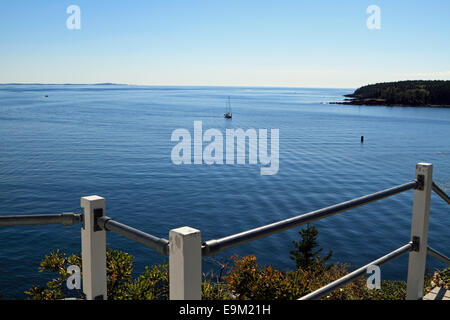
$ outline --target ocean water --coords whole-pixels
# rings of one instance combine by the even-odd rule
[[[167,238],[170,229],[188,225],[201,230],[203,240],[218,238],[294,216],[410,181],[414,178],[415,163],[430,162],[434,164],[434,181],[450,194],[450,109],[363,107],[322,104],[331,101],[340,101],[351,89],[184,87],[148,87],[105,85],[0,85],[0,215],[41,213],[80,212],[79,202],[82,196],[96,194],[106,198],[107,216],[156,236]],[[408,192],[336,215],[314,223],[319,231],[319,243],[325,252],[333,250],[333,261],[345,262],[358,267],[409,242],[413,191]],[[280,166],[277,175],[261,176],[259,165],[173,165],[170,154],[176,143],[171,141],[171,133],[178,128],[185,128],[192,132],[194,121],[202,121],[203,129],[216,128],[225,133],[226,128],[280,129]],[[80,253],[80,225],[70,226],[0,227],[0,292],[6,298],[25,298],[24,290],[52,279],[52,274],[38,273],[39,263],[44,255],[58,248],[69,253]],[[299,240],[297,228],[221,252],[215,259],[226,263],[231,255],[256,255],[260,264],[271,264],[280,269],[292,269],[296,266],[289,256],[293,240]],[[449,255],[450,207],[433,194],[430,223],[429,244],[436,249]],[[127,251],[135,256],[137,274],[146,266],[161,262],[165,259],[150,249],[109,232],[106,240],[110,247]],[[382,267],[381,279],[406,279],[407,256]],[[225,103],[229,95],[233,106],[233,120],[224,120]],[[204,271],[218,271],[217,263],[205,257]],[[443,268],[442,264],[429,257],[428,269]],[[365,144],[359,143],[364,134]]]

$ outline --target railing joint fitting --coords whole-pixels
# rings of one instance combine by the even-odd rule
[[[102,231],[103,230],[98,224],[99,218],[103,217],[103,209],[101,208],[95,208],[97,209],[93,209],[94,219],[94,232]]]
[[[414,188],[417,190],[424,190],[425,180],[425,179],[424,175],[418,175],[417,178],[416,183],[417,181],[417,186]]]
[[[418,252],[419,252],[420,248],[420,237],[416,236],[413,236],[412,240],[412,244],[411,251]]]
[[[96,226],[101,229],[99,230],[110,231],[106,227],[107,222],[113,219],[107,216],[103,216],[103,215],[96,219]]]

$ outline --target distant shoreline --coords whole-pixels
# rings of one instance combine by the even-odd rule
[[[54,83],[0,83],[0,85],[16,85],[21,86],[34,85],[53,86],[63,85],[66,86],[92,86],[101,85],[120,86],[128,86],[129,84],[109,83],[95,83],[91,84],[79,83],[60,83],[62,84]]]
[[[437,108],[450,108],[450,81],[444,81],[436,80],[432,81],[420,80],[413,80],[411,81],[405,81],[382,83],[373,84],[361,87],[352,94],[343,95],[346,99],[340,102],[330,102],[329,104],[353,105],[362,106],[374,106],[397,107],[414,107]]]
[[[328,104],[348,105],[359,106],[373,106],[394,107],[402,107],[421,108],[450,108],[450,105],[418,105],[402,104],[398,104],[376,103],[368,102],[357,100],[351,100],[353,101],[333,102],[329,102]]]

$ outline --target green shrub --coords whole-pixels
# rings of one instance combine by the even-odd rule
[[[300,268],[294,271],[283,272],[275,269],[271,266],[258,266],[256,257],[252,256],[247,256],[240,258],[234,255],[232,258],[234,263],[225,278],[225,287],[232,297],[236,299],[268,300],[283,299],[297,299],[309,293],[314,291],[331,282],[338,279],[348,273],[345,265],[334,264],[330,266],[316,263],[314,267]],[[364,279],[349,284],[342,289],[339,289],[327,296],[327,299],[354,299],[359,295],[359,291],[366,290]]]
[[[239,257],[235,255],[231,257],[231,265],[227,268],[227,264],[220,264],[221,268],[217,277],[212,274],[203,274],[202,296],[203,300],[222,300],[226,299],[253,300],[284,300],[297,299],[322,287],[348,274],[348,265],[336,263],[330,264],[325,263],[331,256],[331,250],[323,259],[318,255],[323,249],[317,249],[317,229],[308,225],[306,229],[302,229],[299,233],[302,238],[299,242],[293,242],[295,249],[291,251],[291,257],[296,263],[297,269],[293,271],[281,271],[270,266],[259,266],[255,256],[249,256]],[[133,279],[134,260],[133,256],[125,252],[108,249],[106,253],[107,267],[107,280],[108,300],[164,300],[169,298],[169,275],[167,262],[150,268],[146,267],[144,273]],[[71,265],[82,267],[80,255],[67,255],[56,250],[45,256],[40,265],[39,272],[49,272],[56,273],[57,277],[48,282],[45,287],[33,286],[26,292],[32,299],[41,300],[49,300],[62,299],[69,297],[85,297],[80,290],[68,290],[66,284],[68,277],[67,268]],[[354,281],[330,293],[321,299],[328,300],[397,300],[404,299],[406,295],[406,283],[398,281],[382,281],[380,290],[369,290],[366,285],[366,277],[362,276]],[[434,287],[439,286],[448,289],[450,285],[450,267],[431,275],[427,273],[425,277],[425,293]],[[222,272],[226,269],[226,274],[222,278]]]
[[[77,265],[81,268],[81,259],[80,255],[72,255],[67,257],[65,253],[60,253],[60,250],[56,250],[47,255],[46,255],[44,259],[40,264],[39,272],[49,271],[58,274],[57,278],[47,282],[46,287],[36,286],[32,287],[24,293],[31,296],[35,300],[50,300],[63,299],[68,296],[70,296],[69,290],[67,289],[66,282],[70,274],[67,273],[67,268],[71,265]],[[84,297],[80,290],[75,290],[73,291],[79,298]]]
[[[129,281],[125,284],[124,291],[118,295],[115,299],[130,300],[167,300],[169,297],[169,288],[168,267],[167,262],[163,264],[154,266],[151,268],[146,267],[144,273],[140,275],[133,281]]]
[[[118,250],[113,250],[108,248],[106,254],[107,284],[107,289],[108,299],[116,300],[127,299],[139,300],[140,299],[167,299],[168,295],[168,272],[167,263],[160,265],[154,266],[150,269],[146,268],[145,272],[133,281],[132,274],[135,262],[132,255]],[[81,290],[71,290],[67,289],[66,282],[68,277],[72,275],[67,273],[67,268],[71,265],[75,265],[82,268],[81,261],[81,256],[73,254],[67,257],[65,253],[56,250],[47,255],[42,262],[41,260],[39,272],[44,272],[49,271],[57,274],[56,278],[46,283],[46,287],[34,286],[27,291],[25,293],[35,300],[51,300],[62,299],[70,297],[85,298]]]
[[[226,289],[225,285],[220,279],[215,279],[213,275],[208,274],[204,274],[203,277],[204,279],[202,285],[202,300],[228,300],[233,298]]]

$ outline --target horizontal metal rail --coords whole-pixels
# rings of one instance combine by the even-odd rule
[[[432,188],[435,193],[437,194],[445,201],[449,204],[450,204],[450,197],[441,189],[433,182],[432,184]]]
[[[429,255],[434,257],[441,261],[450,265],[450,258],[441,253],[434,249],[429,246],[427,248],[427,252]]]
[[[98,219],[97,224],[100,228],[106,231],[110,231],[121,235],[129,239],[137,242],[142,244],[155,250],[159,253],[168,257],[169,253],[169,242],[167,239],[159,238],[136,229],[115,221],[110,218],[105,216]]]
[[[59,224],[67,226],[72,225],[78,223],[82,221],[82,215],[74,213],[62,213],[60,214],[46,214],[24,215],[0,216],[0,226],[13,226],[36,225],[44,225]]]
[[[399,257],[408,252],[412,250],[414,246],[413,241],[403,246],[376,260],[375,260],[364,266],[329,284],[299,299],[300,300],[312,300],[319,299],[329,293],[339,288],[365,274],[366,274],[368,267],[376,265],[376,266],[380,266],[394,260]]]
[[[209,240],[203,244],[202,255],[207,256],[212,256],[223,250],[249,242],[261,238],[277,233],[320,219],[360,206],[415,188],[419,186],[419,182],[416,180],[368,195],[348,201],[314,211],[291,218],[260,227],[222,238],[215,240]]]

